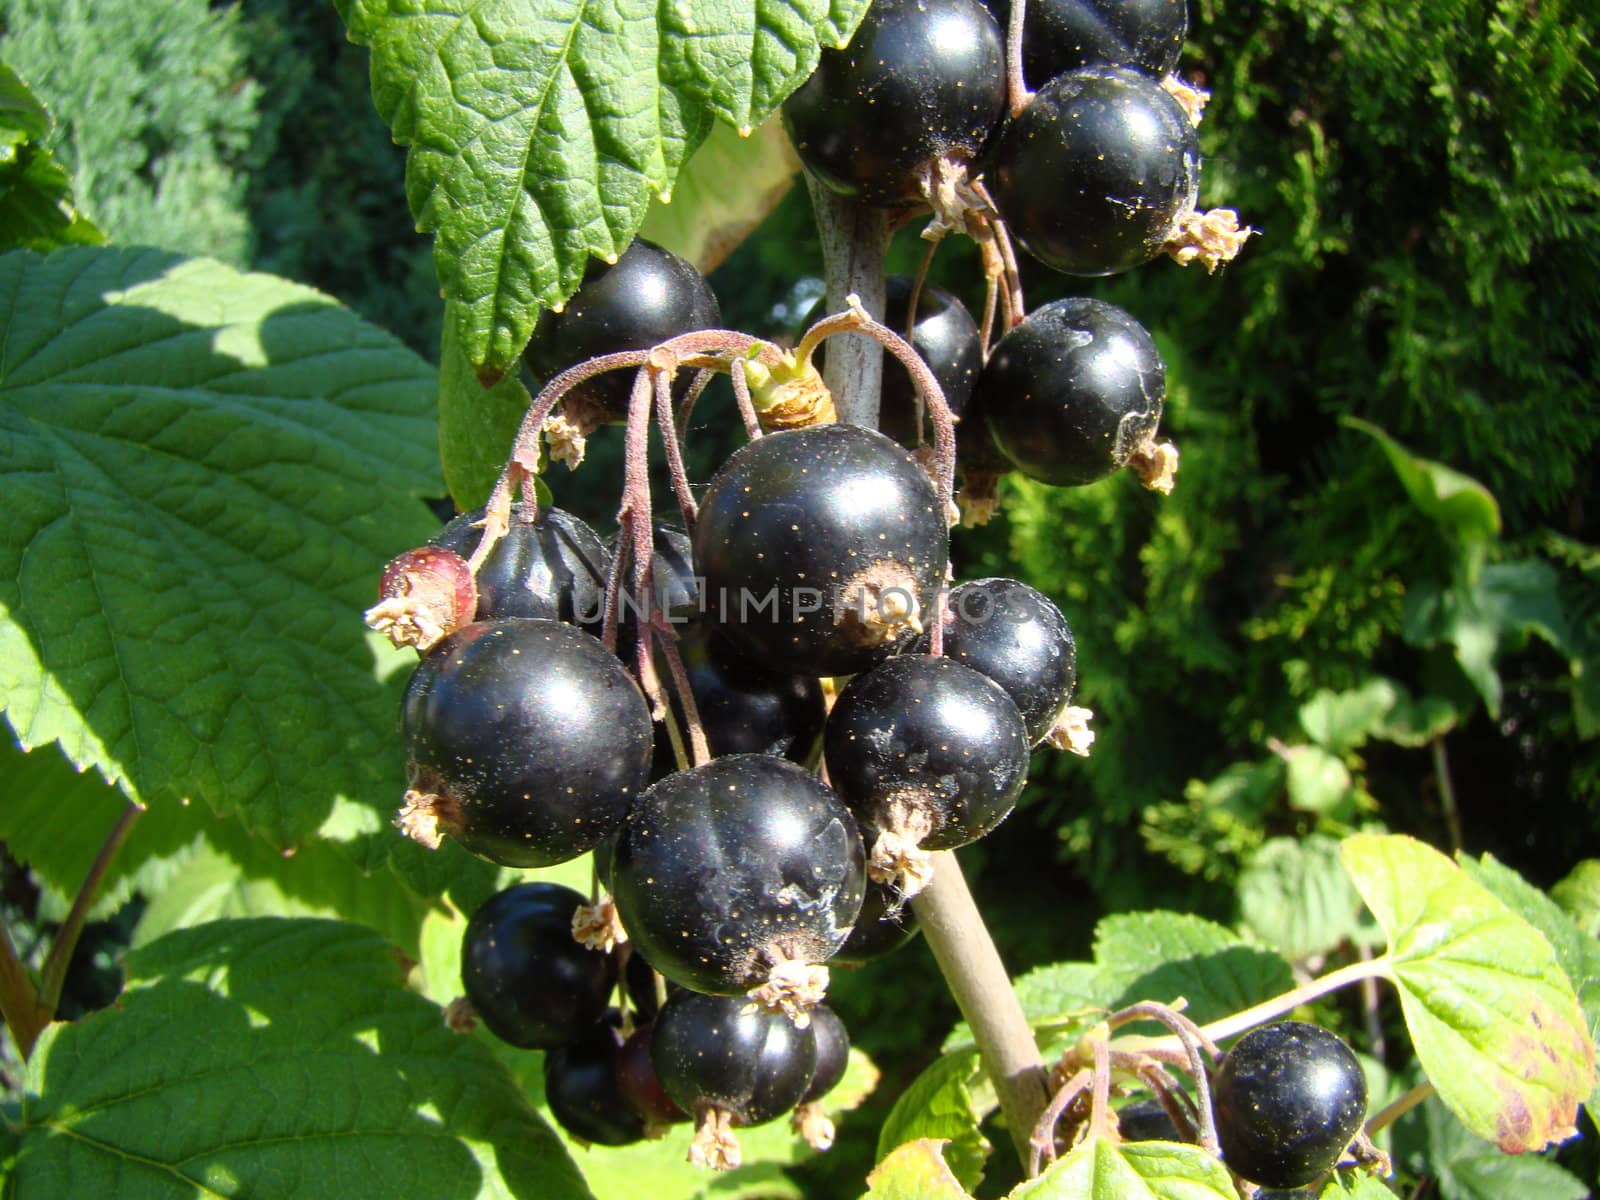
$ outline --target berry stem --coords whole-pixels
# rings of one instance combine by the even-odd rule
[[[28,1057],[38,1036],[50,1021],[51,1013],[40,1004],[36,989],[11,940],[8,930],[0,923],[0,1013],[11,1032],[20,1055],[24,1060]]]
[[[682,454],[682,445],[673,417],[670,376],[665,371],[656,373],[655,412],[672,486],[685,524],[685,532],[692,537],[695,521],[698,515],[698,506],[693,496]]]
[[[1033,96],[1026,86],[1022,61],[1026,7],[1026,0],[1012,0],[1005,37],[1005,59],[1009,115],[1014,118],[1020,114]]]
[[[58,931],[41,971],[41,980],[38,999],[41,1006],[53,1015],[59,1003],[67,970],[80,935],[99,892],[100,885],[137,819],[146,810],[130,803],[124,810],[103,844],[81,885],[66,919]]]
[[[1364,1126],[1364,1131],[1369,1138],[1388,1126],[1413,1108],[1436,1094],[1436,1089],[1430,1081],[1424,1080],[1393,1101],[1371,1117]]]
[[[807,180],[823,250],[828,312],[839,312],[846,308],[846,297],[855,294],[868,313],[880,317],[885,310],[886,292],[884,261],[890,239],[887,210],[871,208],[835,194],[808,174]],[[832,347],[823,373],[841,421],[877,429],[883,358],[879,345],[868,338],[844,338]]]

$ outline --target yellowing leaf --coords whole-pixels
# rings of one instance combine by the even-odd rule
[[[942,1141],[931,1139],[917,1139],[900,1146],[884,1159],[868,1177],[868,1196],[886,1200],[970,1200],[969,1196],[956,1179],[941,1154]]]

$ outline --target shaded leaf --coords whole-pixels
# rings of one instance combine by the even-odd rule
[[[1118,1144],[1100,1137],[1075,1148],[1039,1175],[1010,1192],[1008,1200],[1212,1200],[1239,1200],[1228,1171],[1218,1159],[1194,1146],[1160,1142]]]
[[[1322,835],[1302,839],[1274,838],[1263,844],[1241,872],[1238,889],[1241,918],[1255,933],[1289,959],[1296,960],[1329,950],[1356,932],[1362,911],[1361,902],[1340,862],[1337,840]]]
[[[1366,681],[1360,687],[1342,692],[1320,690],[1299,709],[1298,719],[1307,736],[1315,743],[1333,754],[1343,754],[1358,747],[1379,728],[1400,700],[1402,690],[1391,679],[1376,677]]]
[[[1280,955],[1264,947],[1247,944],[1229,929],[1195,916],[1166,912],[1110,915],[1097,925],[1095,939],[1096,962],[1114,993],[1114,1008],[1145,1000],[1171,1002],[1181,997],[1189,1001],[1185,1013],[1202,1025],[1272,997],[1293,986],[1292,968]]]
[[[1347,871],[1388,937],[1387,974],[1398,988],[1408,1028],[1422,1067],[1441,1097],[1471,1131],[1512,1152],[1535,1149],[1571,1135],[1578,1105],[1595,1086],[1595,1051],[1576,997],[1548,942],[1532,927],[1437,851],[1406,836],[1357,835],[1344,841],[1343,856]]]
[[[20,247],[43,252],[63,245],[104,243],[105,235],[75,207],[71,192],[71,178],[63,165],[43,144],[53,125],[47,112],[12,68],[0,63],[0,251]]]
[[[1446,533],[1464,543],[1484,542],[1498,537],[1501,526],[1498,506],[1492,494],[1477,481],[1440,463],[1414,455],[1377,427],[1361,420],[1345,417],[1344,424],[1374,439],[1378,443],[1415,506]]]
[[[459,511],[468,511],[485,503],[508,459],[512,444],[532,398],[515,371],[488,388],[483,387],[462,349],[455,301],[447,304],[440,349],[439,406],[439,449],[447,488]]]
[[[1427,1172],[1437,1176],[1440,1193],[1447,1200],[1504,1200],[1508,1197],[1538,1197],[1542,1200],[1584,1200],[1590,1194],[1580,1181],[1552,1162],[1532,1154],[1509,1156],[1467,1130],[1436,1098],[1425,1103],[1423,1110],[1427,1131]]]
[[[219,922],[164,938],[128,956],[129,985],[118,1008],[46,1030],[27,1066],[24,1132],[13,1181],[18,1194],[56,1195],[69,1179],[71,1194],[135,1200],[206,1195],[373,1197],[420,1195],[455,1200],[492,1196],[552,1200],[590,1196],[556,1137],[530,1109],[512,1080],[476,1041],[450,1033],[435,1006],[404,989],[394,953],[375,934],[331,921],[258,919]]]

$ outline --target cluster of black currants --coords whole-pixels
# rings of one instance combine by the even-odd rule
[[[1009,470],[1058,486],[1086,484],[1127,466],[1150,488],[1171,490],[1177,450],[1155,438],[1165,393],[1165,368],[1149,333],[1127,312],[1091,298],[1060,299],[1024,316],[1011,239],[1055,271],[1091,277],[1126,271],[1163,254],[1212,268],[1236,255],[1248,234],[1231,210],[1197,211],[1200,153],[1194,131],[1205,96],[1173,75],[1186,32],[1185,0],[1035,0],[1025,8],[1016,0],[875,0],[847,48],[825,52],[816,73],[783,105],[783,121],[804,164],[820,185],[860,203],[903,212],[929,207],[935,216],[925,235],[935,240],[954,228],[978,238],[990,276],[990,302],[969,383],[946,394],[961,424],[962,510],[969,523],[982,523],[993,509],[995,477]],[[988,330],[997,290],[1005,334],[989,354]],[[913,324],[896,318],[893,293],[887,323],[902,330]],[[1049,81],[1030,93],[1023,73]]]

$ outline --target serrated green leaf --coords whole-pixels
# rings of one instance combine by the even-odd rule
[[[718,124],[684,167],[668,202],[655,201],[638,233],[694,264],[705,275],[715,269],[780,202],[793,185],[800,166],[779,120],[770,118],[748,137],[742,138],[728,125]],[[738,180],[738,187],[729,187],[729,180]]]
[[[878,1164],[868,1177],[868,1196],[882,1200],[971,1200],[967,1192],[952,1172],[941,1153],[943,1143],[936,1139],[922,1138],[898,1146]]]
[[[1101,1137],[1078,1147],[1008,1195],[1008,1200],[1239,1200],[1229,1174],[1218,1159],[1194,1146],[1157,1142],[1117,1144]]]
[[[1308,745],[1291,747],[1286,752],[1286,778],[1288,801],[1291,807],[1304,812],[1327,814],[1339,808],[1350,794],[1352,782],[1349,770],[1340,759],[1318,747]]]
[[[908,1143],[931,1139],[944,1144],[944,1156],[954,1177],[966,1188],[976,1189],[991,1147],[979,1131],[981,1120],[997,1105],[986,1086],[980,1089],[981,1066],[976,1049],[946,1054],[932,1064],[900,1095],[880,1131],[876,1158],[883,1162],[896,1147]]]
[[[1588,859],[1579,863],[1560,881],[1551,888],[1550,896],[1588,937],[1600,937],[1600,859]]]
[[[1290,960],[1297,960],[1332,949],[1356,931],[1363,907],[1340,862],[1337,840],[1322,835],[1303,838],[1270,838],[1250,859],[1239,878],[1238,891],[1241,918],[1250,929]]]
[[[0,63],[0,251],[21,247],[43,252],[63,245],[104,243],[105,235],[77,209],[72,199],[70,175],[53,154],[41,144],[53,126],[47,111],[10,67]]]
[[[24,747],[58,742],[76,767],[93,766],[150,807],[196,801],[286,848],[327,827],[379,863],[400,843],[386,824],[402,783],[394,730],[398,686],[376,687],[377,659],[361,620],[382,563],[435,528],[418,497],[440,487],[433,437],[434,372],[419,357],[324,296],[282,280],[152,251],[64,250],[45,258],[19,252],[0,258],[0,463],[8,521],[0,542],[0,705]]]
[[[1422,1067],[1441,1097],[1471,1131],[1512,1152],[1535,1149],[1571,1135],[1578,1105],[1595,1087],[1595,1048],[1572,988],[1544,936],[1437,851],[1406,836],[1359,835],[1345,840],[1342,851],[1347,871],[1389,939],[1386,972],[1399,991],[1408,1028]]]
[[[1585,1200],[1589,1190],[1569,1173],[1545,1159],[1530,1154],[1511,1156],[1502,1153],[1489,1143],[1471,1134],[1444,1105],[1432,1098],[1422,1108],[1427,1130],[1427,1167],[1437,1178],[1443,1200],[1504,1200],[1508,1197],[1538,1197],[1542,1200]]]
[[[459,510],[466,511],[484,505],[506,463],[515,437],[532,398],[516,373],[508,374],[488,389],[482,386],[461,345],[457,303],[447,303],[440,348],[439,405],[439,448],[448,492]]]
[[[1044,1046],[1066,1035],[1074,1039],[1108,1011],[1117,994],[1098,967],[1092,963],[1052,963],[1032,970],[1013,980],[1014,991],[1026,1017]],[[964,1021],[958,1024],[943,1044],[942,1053],[976,1046],[970,1026]]]
[[[13,1184],[18,1194],[104,1196],[124,1200],[246,1194],[258,1200],[318,1196],[391,1200],[395,1196],[584,1198],[591,1195],[560,1145],[481,1044],[448,1031],[437,1008],[401,986],[399,962],[379,936],[326,920],[223,921],[168,936],[128,956],[129,987],[116,1008],[46,1030],[27,1065],[24,1131]]]
[[[1280,955],[1264,947],[1249,945],[1225,927],[1192,915],[1164,912],[1110,915],[1096,926],[1095,959],[1114,994],[1115,1008],[1147,999],[1169,1003],[1181,997],[1189,1001],[1185,1013],[1202,1025],[1272,997],[1293,986],[1292,968]]]
[[[1323,1188],[1317,1200],[1393,1200],[1396,1193],[1380,1180],[1362,1171],[1347,1170],[1335,1174]]]
[[[1440,463],[1414,455],[1377,427],[1361,420],[1346,417],[1344,424],[1369,436],[1379,444],[1414,505],[1445,532],[1465,543],[1481,543],[1498,537],[1501,526],[1498,506],[1492,494],[1477,481]]]

